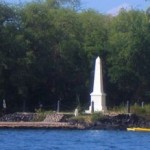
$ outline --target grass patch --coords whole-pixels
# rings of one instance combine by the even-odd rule
[[[115,106],[109,109],[108,111],[109,113],[120,114],[128,112],[125,110],[127,110],[126,106],[122,105],[118,106]]]
[[[79,122],[92,123],[100,120],[104,118],[105,116],[104,117],[103,113],[97,112],[98,113],[89,114],[85,114],[74,117],[71,117],[70,120],[72,121]]]
[[[150,115],[150,104],[145,104],[144,107],[142,107],[139,105],[131,105],[130,108],[130,113],[137,114],[138,115],[142,114],[140,115]],[[127,109],[126,105],[119,105],[121,106],[116,106],[112,108],[111,108],[107,111],[111,114],[114,114],[112,113],[117,114],[127,113]]]
[[[148,105],[144,105],[144,107],[142,107],[138,105],[131,106],[131,113],[133,113],[139,115],[150,115],[150,104],[146,104]]]

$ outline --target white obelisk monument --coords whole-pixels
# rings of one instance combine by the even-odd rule
[[[106,105],[106,94],[104,93],[103,86],[103,79],[102,70],[102,66],[101,62],[100,57],[97,57],[97,58],[95,62],[95,70],[94,77],[93,92],[89,95],[91,95],[91,106],[89,107],[89,111],[85,111],[90,113],[95,112],[103,112],[107,110]]]

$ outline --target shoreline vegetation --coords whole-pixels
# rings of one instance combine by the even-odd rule
[[[138,106],[131,106],[131,113],[126,113],[124,109],[119,108],[115,108],[110,111],[106,113],[100,113],[87,114],[81,113],[77,116],[75,117],[73,113],[69,113],[64,112],[60,113],[49,111],[45,111],[39,110],[38,112],[34,113],[20,113],[6,114],[0,117],[0,128],[40,128],[61,129],[86,129],[113,130],[126,130],[127,128],[138,127],[146,128],[150,128],[150,120],[149,105],[147,105],[143,108],[142,108]]]

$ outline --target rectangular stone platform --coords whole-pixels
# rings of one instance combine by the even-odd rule
[[[70,129],[84,129],[84,127],[78,124],[71,124],[64,122],[0,122],[0,128],[55,128]]]

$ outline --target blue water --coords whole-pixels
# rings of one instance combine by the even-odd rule
[[[0,132],[0,150],[149,150],[150,148],[150,132],[140,132],[114,131],[92,130],[51,130],[41,129],[37,130],[17,129],[1,129]]]

